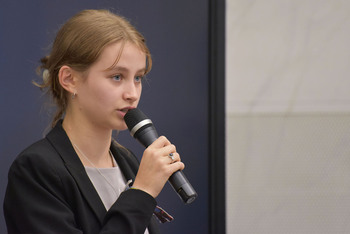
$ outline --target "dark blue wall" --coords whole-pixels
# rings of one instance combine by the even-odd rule
[[[148,77],[150,81],[144,86],[143,97],[139,107],[152,119],[159,133],[168,137],[176,146],[186,165],[185,173],[200,196],[190,205],[183,205],[168,183],[157,199],[159,204],[176,218],[172,223],[160,225],[163,233],[202,234],[208,233],[209,218],[208,151],[208,82],[209,77],[208,62],[208,41],[209,17],[208,0],[179,0],[175,1],[149,0],[130,1],[106,0],[73,1],[69,0],[53,1],[42,0],[22,1],[15,0],[0,3],[0,110],[0,200],[2,204],[6,186],[8,168],[18,153],[31,143],[41,138],[49,124],[50,118],[45,100],[40,91],[30,83],[37,78],[35,71],[39,59],[46,54],[48,46],[53,39],[56,31],[63,22],[80,10],[90,8],[106,8],[126,16],[145,36],[153,56],[154,66]],[[129,136],[128,132],[123,132],[118,135],[117,140],[133,150],[140,156],[143,149]],[[2,211],[0,217],[0,233],[6,233]]]

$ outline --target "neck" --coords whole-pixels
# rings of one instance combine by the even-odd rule
[[[103,129],[99,128],[91,123],[81,118],[75,118],[72,116],[66,115],[63,121],[62,126],[66,132],[75,149],[77,154],[82,162],[84,166],[94,167],[95,166],[100,168],[113,167],[113,162],[109,153],[109,147],[110,149],[112,130],[110,129]]]

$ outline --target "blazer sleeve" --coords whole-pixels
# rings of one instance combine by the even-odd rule
[[[146,228],[149,224],[153,214],[156,204],[154,198],[148,194],[140,190],[130,189],[121,194],[117,201],[110,209],[105,217],[105,223],[103,226],[103,230],[100,232],[104,234],[111,233],[130,233],[134,234],[138,233],[143,234]]]

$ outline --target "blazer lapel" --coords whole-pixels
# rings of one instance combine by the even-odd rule
[[[60,121],[49,133],[46,137],[50,141],[65,164],[67,169],[75,180],[83,196],[87,201],[92,210],[94,211],[98,219],[101,224],[103,223],[103,219],[107,211],[106,210],[98,194],[86,173],[85,169],[74,149],[66,133],[62,127],[62,121]]]

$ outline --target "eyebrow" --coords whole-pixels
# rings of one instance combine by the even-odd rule
[[[128,68],[121,66],[113,66],[113,67],[105,69],[105,71],[121,71],[128,72],[129,70]],[[144,73],[146,72],[146,68],[142,68],[138,70],[137,73],[141,72]]]

